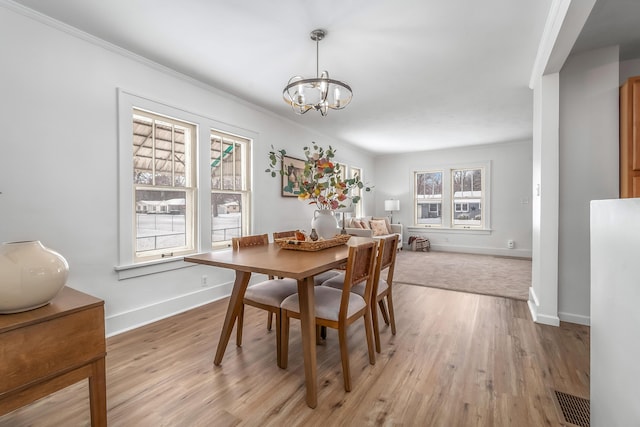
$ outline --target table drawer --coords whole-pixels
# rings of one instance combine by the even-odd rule
[[[40,379],[49,377],[85,364],[89,361],[104,355],[106,349],[104,329],[104,306],[96,306],[56,318],[17,329],[9,330],[0,335],[0,394],[31,383]]]

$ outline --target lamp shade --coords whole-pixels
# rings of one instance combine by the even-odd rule
[[[399,211],[399,209],[400,205],[399,200],[385,200],[384,205],[384,210],[387,211]]]

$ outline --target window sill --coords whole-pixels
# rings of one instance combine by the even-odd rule
[[[182,256],[172,258],[156,260],[141,263],[115,266],[114,269],[118,275],[118,280],[124,280],[137,277],[164,272],[194,266],[194,264],[184,262]]]
[[[468,228],[462,228],[456,227],[456,228],[437,226],[408,226],[407,228],[409,232],[415,232],[444,233],[453,234],[457,233],[464,234],[490,235],[492,233],[492,229]]]

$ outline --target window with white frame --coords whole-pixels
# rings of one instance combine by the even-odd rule
[[[415,195],[414,193],[415,205],[415,223],[419,225],[442,226],[442,205],[443,185],[442,178],[444,173],[440,170],[432,171],[416,172],[414,181]]]
[[[211,154],[210,158],[211,174],[211,235],[212,247],[227,246],[233,237],[238,237],[248,234],[250,191],[250,140],[242,137],[219,131],[211,130]]]
[[[135,260],[139,261],[177,255],[193,251],[196,243],[194,227],[196,217],[195,212],[195,154],[196,126],[190,123],[174,119],[134,108],[132,117],[133,127],[132,141],[133,145],[133,190],[135,197],[135,210],[132,214],[135,227],[134,244]]]
[[[483,224],[482,220],[483,198],[483,168],[471,168],[469,169],[454,169],[451,171],[452,193],[452,202],[454,206],[452,213],[452,226],[457,227],[481,227]]]
[[[356,218],[360,218],[364,216],[363,200],[362,195],[363,197],[363,189],[357,187],[351,190],[351,196],[359,196],[359,201],[354,206],[354,210],[351,215]],[[362,181],[362,169],[355,167],[350,167],[349,174],[349,178],[354,178],[358,175]]]
[[[118,263],[115,267],[120,280],[183,267],[182,257],[186,254],[200,252],[227,245],[233,236],[250,234],[251,214],[251,147],[257,136],[249,131],[231,126],[191,112],[147,99],[118,89],[118,212],[119,244]]]
[[[488,189],[490,162],[481,162],[481,164],[468,167],[456,167],[414,172],[414,226],[423,227],[459,228],[464,229],[478,229],[483,230],[489,228],[488,195]]]

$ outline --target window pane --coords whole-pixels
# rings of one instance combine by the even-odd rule
[[[237,193],[226,193],[214,192],[211,196],[212,228],[212,243],[215,244],[231,240],[232,237],[239,237],[242,235],[243,211],[242,195]]]
[[[234,190],[235,179],[234,144],[227,141],[223,141],[222,146],[223,151],[222,156],[222,189],[227,190]]]
[[[133,139],[134,171],[133,180],[134,184],[153,184],[153,174],[152,165],[153,153],[152,120],[144,117],[134,115],[133,124]]]
[[[416,173],[416,195],[420,198],[432,198],[442,199],[442,172],[428,172],[426,173]]]
[[[186,224],[186,204],[187,196],[186,191],[163,191],[147,189],[139,189],[135,191],[136,197],[136,253],[179,247],[183,248],[187,246]]]
[[[453,202],[453,211],[452,224],[466,226],[482,226],[482,169],[462,169],[462,170],[452,170]]]
[[[155,127],[155,139],[154,160],[155,174],[154,172],[155,185],[167,186],[171,186],[172,180],[172,163],[171,163],[173,143],[172,136],[172,126],[165,124],[156,122]]]
[[[185,149],[186,142],[191,140],[190,130],[175,125],[174,130],[173,160],[174,174],[174,181],[173,185],[176,187],[184,187],[191,186],[188,179],[190,175],[190,165],[188,162],[188,154]]]
[[[442,225],[442,202],[419,202],[417,206],[417,224],[431,224]]]
[[[212,135],[211,142],[211,188],[217,190],[222,189],[222,146],[221,148],[222,141]]]
[[[363,196],[363,190],[357,187],[352,190],[351,195],[360,197],[359,201],[355,204],[354,211],[351,216],[358,218],[364,216],[363,203],[364,203]],[[355,178],[357,175],[362,181],[362,171],[360,168],[352,167],[350,169],[350,178]]]

